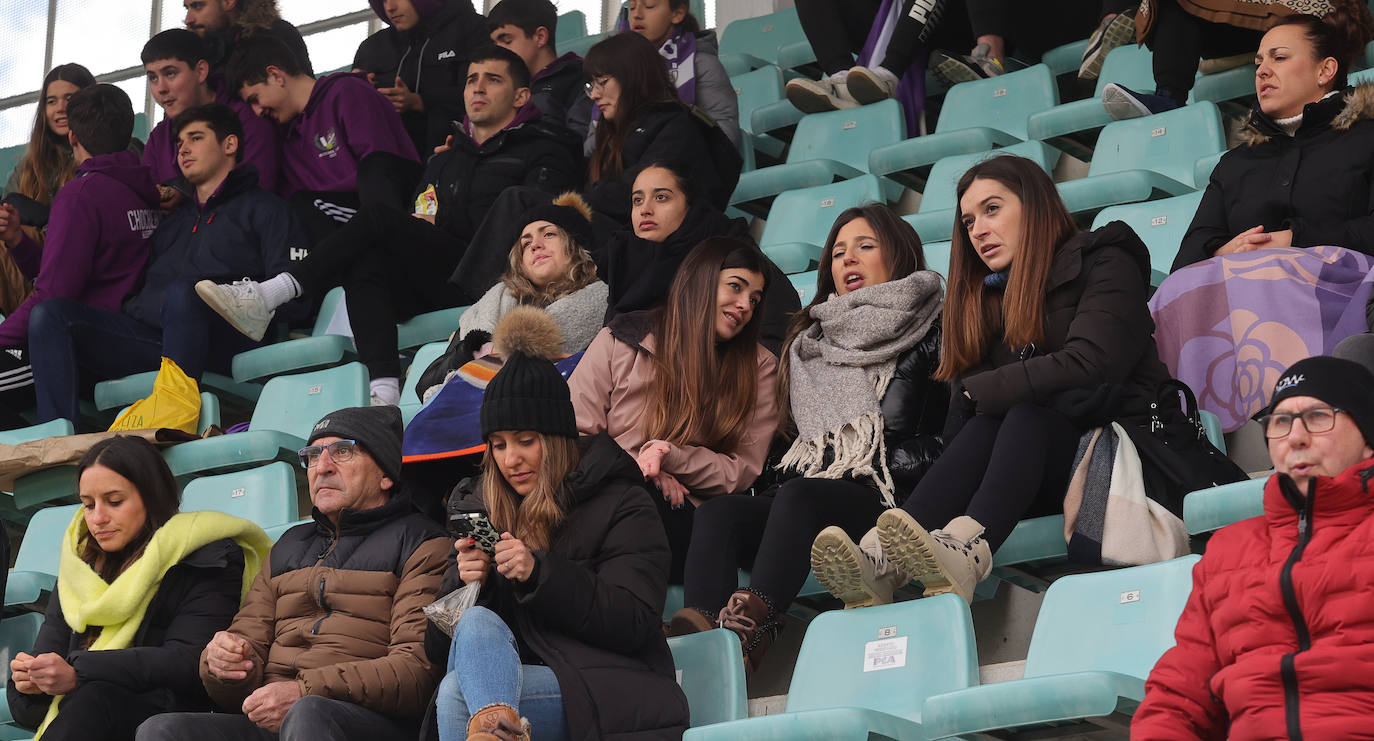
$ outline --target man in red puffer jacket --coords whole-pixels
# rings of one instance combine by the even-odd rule
[[[1374,449],[1374,375],[1357,363],[1319,355],[1294,364],[1278,381],[1270,407],[1260,417],[1276,472],[1265,484],[1264,514],[1217,531],[1193,572],[1194,586],[1176,629],[1177,645],[1162,656],[1147,680],[1146,697],[1133,718],[1132,739],[1335,739],[1374,738],[1374,516]]]

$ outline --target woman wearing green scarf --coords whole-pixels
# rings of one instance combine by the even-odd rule
[[[57,583],[32,652],[18,653],[10,663],[9,704],[17,724],[38,729],[36,737],[51,741],[132,739],[140,722],[155,714],[171,711],[212,709],[198,676],[199,654],[214,633],[228,627],[272,543],[265,533],[251,522],[215,512],[178,513],[180,491],[157,449],[144,439],[120,436],[99,442],[85,456],[77,469],[81,507],[63,538]]]

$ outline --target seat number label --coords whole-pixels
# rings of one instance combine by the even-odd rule
[[[1003,97],[1007,95],[1008,90],[1004,88],[994,90],[993,97],[996,98]]]
[[[852,120],[846,122],[843,126],[843,130],[851,130],[857,128],[857,120]]]
[[[231,498],[237,498],[245,496],[246,492],[246,488],[236,488],[231,491]]]
[[[908,636],[890,638],[867,642],[865,646],[864,665],[863,672],[887,670],[904,667],[906,663]]]
[[[822,208],[827,208],[835,206],[835,200],[832,198],[828,198],[821,201],[820,206]]]
[[[307,395],[317,395],[322,393],[322,385],[315,385],[308,388]]]
[[[1141,601],[1141,595],[1140,590],[1131,590],[1120,593],[1120,603],[1123,604],[1135,603]]]
[[[1168,221],[1168,216],[1156,216],[1151,219],[1151,226],[1154,227],[1166,225]]]
[[[1151,134],[1152,138],[1157,137],[1164,136],[1167,132],[1167,127],[1160,127],[1152,129]]]

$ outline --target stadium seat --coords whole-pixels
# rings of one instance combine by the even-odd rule
[[[264,528],[298,520],[296,468],[287,463],[279,461],[261,467],[219,475],[198,478],[185,485],[182,496],[181,511],[216,511],[246,519]]]
[[[772,64],[785,68],[797,68],[814,62],[816,58],[793,7],[776,12],[750,18],[737,19],[724,28],[719,43],[719,58],[731,75]]]
[[[275,525],[270,527],[264,528],[265,532],[274,543],[288,530],[298,525],[313,522],[312,518]]]
[[[731,199],[731,205],[755,216],[765,216],[773,198],[784,191],[828,184],[836,180],[850,179],[865,174],[869,161],[869,151],[872,147],[902,141],[905,137],[905,123],[900,105],[891,99],[874,104],[851,109],[808,115],[801,120],[788,150],[786,163],[741,174]],[[894,201],[901,195],[894,183],[883,187],[887,198]]]
[[[25,442],[52,437],[64,436],[74,434],[73,424],[68,420],[59,418],[51,421],[13,430],[0,431],[0,444],[15,445]]]
[[[689,635],[670,638],[668,644],[673,656],[678,682],[687,698],[690,712],[690,726],[695,727],[748,718],[748,707],[744,669],[739,638],[732,632],[721,628]]]
[[[1109,207],[1099,212],[1091,226],[1096,229],[1112,221],[1122,221],[1131,227],[1145,243],[1149,250],[1152,271],[1151,284],[1157,287],[1167,276],[1178,253],[1181,242],[1197,210],[1202,194],[1200,190],[1178,196],[1157,200]]]
[[[52,589],[57,575],[61,544],[64,533],[81,505],[72,505],[43,508],[34,513],[22,538],[16,557],[14,569],[9,573],[5,589],[5,607],[23,606],[39,610],[39,604]]]
[[[865,175],[837,183],[783,192],[773,202],[760,239],[762,250],[788,275],[815,269],[824,243],[837,216],[846,209],[868,203],[884,201],[881,186],[877,176]]]
[[[1189,556],[1145,566],[1062,577],[1049,588],[1039,610],[1022,679],[979,686],[927,697],[921,717],[929,739],[969,736],[1004,738],[1090,737],[1091,732],[1124,738],[1128,734],[1130,719],[1144,695],[1145,679],[1158,658],[1174,643],[1174,627],[1191,591],[1191,570],[1199,557]]]
[[[804,115],[784,98],[783,73],[776,67],[770,65],[756,70],[730,77],[738,99],[740,132],[747,135],[742,138],[742,153],[748,157],[752,156],[755,150],[762,152],[774,161],[780,160],[785,146],[784,142],[767,133],[777,129],[795,127]]]
[[[25,154],[27,146],[26,144],[20,144],[0,149],[0,182],[7,182],[13,171]]]
[[[1033,160],[1051,174],[1061,154],[1058,150],[1040,141],[1026,141],[991,151],[945,157],[935,163],[925,184],[918,213],[903,218],[915,228],[923,242],[929,240],[938,241],[951,239],[958,206],[956,198],[957,183],[964,173],[976,164],[994,156],[1005,154],[1020,156]]]
[[[1226,152],[1225,151],[1204,156],[1198,159],[1194,166],[1194,181],[1197,188],[1201,189],[1205,189],[1209,182],[1211,174]]]
[[[457,329],[460,317],[467,307],[450,307],[417,315],[397,325],[398,339],[398,350],[403,352],[436,341],[447,341]]]
[[[949,274],[952,245],[950,241],[923,243],[922,247],[928,268],[948,278]],[[912,217],[902,217],[908,220]]]
[[[9,663],[19,652],[31,652],[45,616],[35,612],[8,618],[0,622],[0,681],[7,684],[10,676]],[[13,725],[13,717],[7,703],[0,703],[0,741],[7,741],[11,739],[31,739],[34,733]]]
[[[585,14],[578,10],[558,14],[555,32],[555,42],[560,45],[573,40],[586,37],[588,33]]]
[[[328,291],[324,297],[310,336],[268,345],[239,353],[232,359],[232,377],[239,382],[258,381],[285,373],[296,373],[336,365],[356,356],[352,337],[327,333],[335,311],[344,303],[344,291],[340,286]]]
[[[1234,68],[1211,74],[1199,75],[1196,79],[1190,99],[1196,101],[1209,101],[1217,103],[1256,96],[1256,66],[1248,63]]]
[[[797,291],[802,307],[806,307],[816,295],[818,275],[816,271],[809,271],[809,272],[790,275],[789,278],[793,288]]]
[[[1199,410],[1198,414],[1203,426],[1206,436],[1216,449],[1224,454],[1228,452],[1223,432],[1219,418],[1212,412],[1205,410]]]
[[[402,386],[399,407],[402,413],[403,421],[407,425],[423,405],[415,387],[420,375],[434,360],[443,355],[449,345],[447,341],[428,343],[421,347],[415,354],[406,373]]]
[[[1056,76],[1067,74],[1071,72],[1076,74],[1081,65],[1084,52],[1086,51],[1088,44],[1087,38],[1067,43],[1046,51],[1042,56],[1041,60],[1051,71]]]
[[[663,615],[665,621],[670,620],[673,614],[684,606],[684,594],[682,585],[669,584],[665,600]],[[798,594],[798,599],[828,596],[828,592],[816,579],[814,573],[809,573],[807,578]],[[741,568],[737,573],[736,585],[746,585],[750,583],[751,575]],[[795,602],[787,612],[810,617],[814,611],[810,611],[804,608],[799,608]]]
[[[150,132],[150,126],[148,116],[144,113],[140,112],[135,114],[133,124],[133,136],[142,141],[146,141]]]
[[[557,48],[561,54],[572,53],[576,53],[578,56],[585,57],[589,49],[597,43],[613,34],[610,33],[600,33],[596,34],[586,35],[582,37],[569,40],[565,43],[562,39],[557,39]]]
[[[1026,126],[1028,136],[1033,139],[1048,141],[1058,148],[1085,161],[1090,159],[1093,147],[1089,144],[1092,137],[1084,133],[1099,129],[1112,121],[1101,101],[1103,90],[1108,83],[1117,83],[1136,90],[1153,90],[1155,86],[1152,67],[1152,51],[1129,43],[1111,51],[1105,59],[1092,97],[1062,104],[1030,114]]]
[[[277,460],[296,462],[298,453],[315,422],[336,409],[367,405],[370,399],[367,370],[357,362],[329,369],[274,378],[267,383],[253,413],[248,431],[181,443],[165,450],[164,457],[175,476],[185,477],[237,470]]]
[[[978,665],[969,607],[958,595],[949,594],[858,610],[832,611],[820,614],[809,624],[793,671],[784,713],[691,728],[683,738],[696,741],[720,739],[762,741],[770,739],[806,740],[867,739],[872,734],[891,739],[924,739],[920,706],[925,698],[978,684]]]
[[[1025,69],[983,80],[961,83],[952,87],[946,95],[934,133],[890,144],[875,142],[868,158],[868,172],[891,177],[904,185],[920,190],[925,180],[924,170],[946,156],[979,152],[1028,140],[1026,121],[1029,115],[1055,106],[1058,102],[1058,92],[1051,70],[1042,63]]]
[[[1200,157],[1225,151],[1226,143],[1219,111],[1214,103],[1202,102],[1152,116],[1114,122],[1105,127],[1100,135],[1087,177],[1060,183],[1057,188],[1069,210],[1085,219],[1108,206],[1183,194],[1194,190],[1194,165]]]
[[[1267,476],[1191,492],[1184,497],[1184,523],[1190,537],[1212,532],[1233,523],[1263,514],[1263,492]]]

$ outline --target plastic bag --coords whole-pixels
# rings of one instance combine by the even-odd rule
[[[423,608],[424,614],[447,635],[452,636],[454,629],[464,610],[474,605],[480,592],[482,584],[478,582],[472,582],[452,591]]]
[[[163,357],[160,370],[155,380],[152,394],[136,402],[121,413],[110,427],[108,431],[122,431],[153,428],[170,428],[193,434],[197,433],[200,411],[200,397],[197,382],[192,379],[171,359]]]

